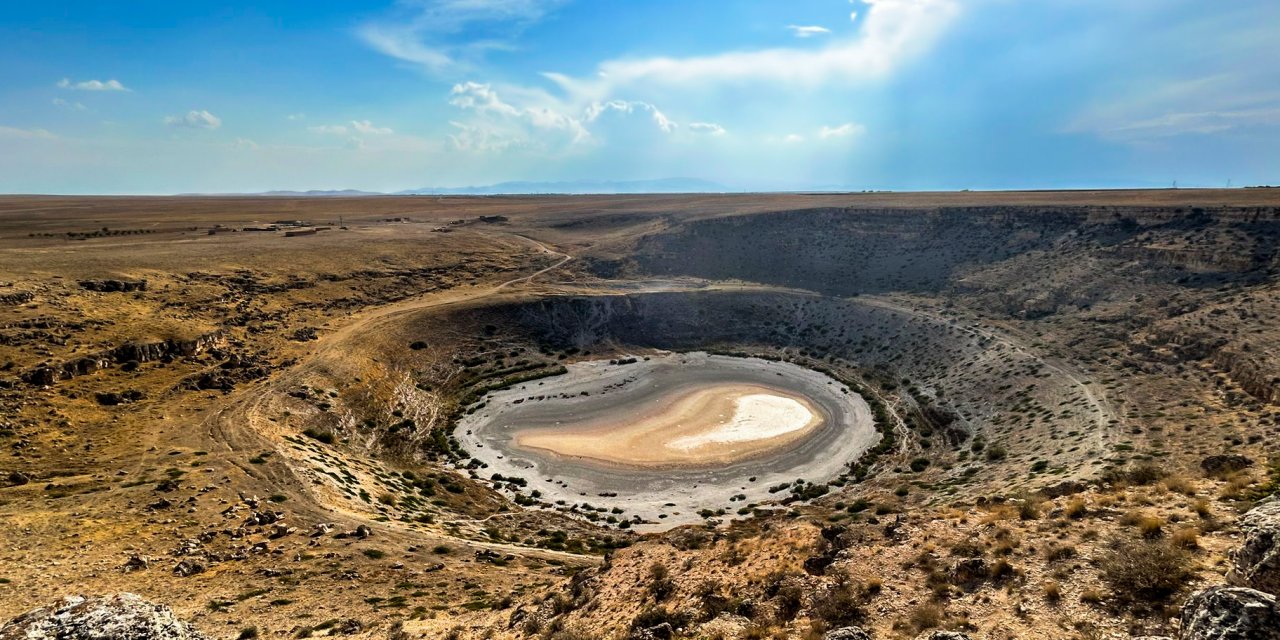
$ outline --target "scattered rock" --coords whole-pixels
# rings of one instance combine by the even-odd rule
[[[143,556],[133,555],[123,564],[122,568],[125,572],[129,572],[148,569],[150,565],[149,559]]]
[[[302,342],[313,341],[319,339],[315,329],[311,327],[304,327],[296,330],[291,334],[290,339],[294,341]]]
[[[371,528],[367,525],[362,524],[357,527],[354,531],[353,536],[360,539],[364,539],[372,536],[373,532]]]
[[[129,390],[121,393],[111,392],[100,392],[95,394],[95,398],[99,405],[106,406],[115,406],[126,403],[134,402],[143,399],[144,395],[141,391],[133,390]]]
[[[205,571],[206,567],[201,563],[191,559],[184,559],[174,567],[173,572],[180,577],[188,577]]]
[[[630,640],[669,640],[674,637],[675,633],[670,623],[664,622],[660,624],[652,627],[632,631],[629,635]]]
[[[986,562],[983,558],[976,557],[958,560],[953,566],[950,571],[951,582],[966,589],[971,589],[985,581],[990,575],[990,570]]]
[[[7,476],[7,480],[10,486],[19,486],[28,484],[30,481],[30,477],[25,473],[18,471],[12,471]]]
[[[857,626],[849,626],[830,631],[824,635],[823,640],[871,640],[872,636],[868,632]]]
[[[187,623],[178,619],[168,607],[151,603],[134,594],[123,593],[114,595],[89,597],[79,596],[67,597],[54,606],[35,609],[16,618],[0,628],[0,640],[204,640],[204,636]]]
[[[971,640],[968,635],[960,632],[935,630],[931,632],[927,632],[917,637],[917,640]]]
[[[1183,607],[1181,617],[1181,640],[1280,640],[1280,607],[1277,603],[1276,597],[1256,590],[1238,587],[1214,587],[1195,593]]]
[[[1064,481],[1060,483],[1046,487],[1041,492],[1043,495],[1051,499],[1074,495],[1085,491],[1089,487],[1086,483],[1079,481]]]
[[[1255,464],[1253,460],[1242,455],[1234,454],[1225,454],[1221,455],[1212,455],[1202,459],[1201,466],[1207,476],[1214,477],[1220,477],[1249,467]]]
[[[1273,497],[1255,507],[1241,517],[1238,524],[1244,535],[1243,544],[1229,554],[1234,565],[1227,578],[1232,584],[1251,588],[1272,594],[1280,594],[1280,499]]]
[[[286,513],[278,511],[266,511],[262,512],[256,511],[252,511],[244,522],[244,526],[260,526],[274,524],[284,519]]]

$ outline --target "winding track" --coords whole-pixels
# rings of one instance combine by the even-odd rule
[[[355,314],[340,327],[322,336],[311,353],[298,364],[237,396],[228,404],[208,415],[202,425],[202,445],[225,454],[276,449],[276,444],[268,433],[277,429],[270,421],[268,409],[280,390],[299,384],[329,358],[340,357],[353,337],[378,329],[404,316],[424,309],[450,306],[495,295],[513,286],[525,284],[568,263],[574,257],[558,251],[539,241],[517,234],[503,234],[527,243],[540,252],[560,257],[557,262],[536,272],[484,287],[411,298]],[[291,491],[298,499],[290,503],[294,512],[316,522],[332,519],[336,514],[387,532],[404,530],[400,525],[388,522],[375,522],[367,514],[348,509],[340,503],[326,501],[316,494],[288,463],[251,465],[233,456],[227,456],[228,460],[247,475],[263,477],[269,485]],[[582,560],[577,554],[449,538],[472,547],[539,557]]]

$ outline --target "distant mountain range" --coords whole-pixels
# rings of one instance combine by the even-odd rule
[[[669,178],[667,179],[631,181],[597,181],[589,180],[550,182],[535,182],[525,181],[505,182],[492,185],[454,188],[431,187],[402,191],[396,195],[468,195],[583,194],[629,194],[652,193],[718,193],[736,191],[718,183],[694,178]]]
[[[303,191],[281,190],[262,192],[248,195],[282,197],[345,197],[391,195],[511,195],[566,194],[576,195],[597,194],[691,193],[720,193],[741,191],[710,181],[691,178],[669,178],[654,180],[622,181],[599,181],[589,180],[550,182],[514,181],[482,186],[454,187],[427,187],[396,192],[391,194],[356,190],[311,190]]]
[[[386,195],[382,193],[348,189],[343,190],[319,190],[297,191],[282,190],[257,193],[250,195],[269,196],[296,197],[344,197],[365,196]]]

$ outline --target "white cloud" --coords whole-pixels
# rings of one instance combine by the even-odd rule
[[[804,137],[798,134],[787,134],[783,139],[783,142],[788,143],[799,143],[804,141],[806,139]]]
[[[348,135],[349,131],[347,127],[343,125],[319,125],[308,127],[309,132],[330,135],[338,135],[343,136]]]
[[[691,122],[688,127],[691,131],[714,136],[721,136],[726,134],[726,129],[722,126],[718,124],[705,122]]]
[[[239,137],[234,140],[234,146],[238,148],[257,149],[261,146],[253,140],[245,138]]]
[[[852,123],[846,123],[835,127],[827,126],[823,126],[819,132],[819,137],[823,139],[840,138],[860,135],[865,133],[865,126]]]
[[[789,25],[787,28],[792,31],[793,35],[799,38],[808,38],[816,36],[827,35],[831,33],[830,29],[820,26]]]
[[[633,58],[610,60],[600,63],[595,78],[579,79],[555,73],[543,74],[572,95],[590,96],[597,99],[614,94],[618,88],[639,85],[679,86],[699,89],[731,83],[762,82],[790,85],[818,85],[833,82],[849,84],[884,77],[903,64],[931,49],[960,12],[960,0],[870,0],[862,28],[849,37],[834,41],[822,48],[779,48],[727,52],[705,56]]]
[[[57,83],[58,88],[88,91],[131,91],[123,85],[118,80],[112,79],[104,81],[96,80],[89,80],[78,82],[73,82],[68,78],[64,78]]]
[[[172,116],[166,117],[164,121],[166,125],[173,127],[203,129],[207,129],[211,130],[219,128],[222,124],[222,120],[206,110],[193,110],[182,116]]]
[[[88,110],[86,106],[79,102],[68,101],[61,98],[55,98],[51,101],[53,105],[60,108],[75,111],[83,111]]]
[[[517,106],[504,101],[491,85],[471,82],[454,85],[451,93],[450,104],[461,109],[473,112],[489,121],[488,125],[478,127],[491,133],[498,130],[509,130],[514,127],[529,127],[539,130],[567,133],[572,143],[584,140],[590,136],[581,118],[571,115],[561,105],[551,104],[544,97],[543,104],[529,104],[525,106]],[[499,122],[503,126],[494,126]]]
[[[537,21],[567,0],[412,0],[400,3],[398,10],[381,19],[365,23],[357,28],[356,35],[373,49],[383,54],[418,66],[431,73],[440,74],[466,66],[468,61],[490,50],[511,48],[511,41],[524,27]],[[461,37],[469,31],[482,29],[486,37]]]
[[[358,133],[369,135],[389,135],[393,133],[393,129],[382,127],[376,127],[368,120],[352,121],[352,128]]]
[[[286,116],[286,119],[290,121],[299,121],[306,120],[307,117],[305,113],[294,113]]]
[[[648,112],[656,126],[664,133],[672,133],[678,126],[654,105],[640,101],[631,101],[614,100],[602,103],[598,102],[589,106],[586,111],[586,122],[596,122],[602,114],[612,111],[627,114],[631,114],[638,110]]]
[[[377,127],[369,120],[353,120],[347,125],[319,125],[307,127],[308,131],[319,134],[343,136],[359,134],[365,135],[388,136],[395,132],[390,128]]]
[[[27,139],[34,140],[38,139],[47,140],[52,140],[58,137],[46,130],[38,128],[32,129],[25,129],[0,125],[0,138],[6,138]]]

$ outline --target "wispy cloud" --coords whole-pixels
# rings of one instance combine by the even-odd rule
[[[184,115],[178,116],[169,116],[164,119],[164,122],[167,126],[179,128],[206,129],[211,130],[221,127],[222,123],[221,119],[206,110],[193,110]]]
[[[865,133],[865,126],[852,123],[846,123],[836,126],[823,126],[819,131],[819,138],[824,139],[841,138],[860,135]]]
[[[789,25],[787,28],[798,38],[810,38],[816,36],[827,35],[831,33],[830,29],[820,26]]]
[[[54,98],[51,103],[58,108],[74,111],[84,111],[88,108],[83,104],[79,102],[65,100],[61,98]]]
[[[375,126],[370,120],[353,120],[349,124],[329,125],[319,125],[308,127],[308,131],[319,134],[344,136],[349,135],[362,135],[385,136],[395,133],[391,128]]]
[[[1142,91],[1117,97],[1108,102],[1087,109],[1065,128],[1069,133],[1091,133],[1104,138],[1133,142],[1150,139],[1189,135],[1215,134],[1251,126],[1280,126],[1280,90],[1258,89],[1269,85],[1252,73],[1233,72],[1219,75],[1170,81],[1161,85],[1144,87]]]
[[[369,135],[389,135],[393,133],[392,128],[380,127],[376,127],[368,120],[352,121],[352,128],[358,133]]]
[[[306,128],[311,132],[319,134],[344,136],[349,134],[349,130],[347,126],[343,125],[317,125]]]
[[[0,138],[9,138],[39,140],[52,140],[58,137],[46,130],[38,128],[32,129],[25,129],[0,125]]]
[[[698,133],[716,136],[721,136],[727,133],[725,128],[718,124],[706,122],[693,122],[688,125],[689,130]]]
[[[369,46],[380,53],[415,65],[435,75],[467,67],[486,51],[511,48],[513,41],[522,30],[568,0],[402,0],[395,11],[380,19],[364,23],[357,28],[356,35]]]
[[[60,88],[74,90],[90,91],[123,92],[132,91],[117,80],[111,79],[105,81],[97,80],[90,80],[74,82],[68,78],[63,78],[56,84]]]
[[[875,0],[869,3],[862,28],[851,36],[835,40],[821,48],[788,47],[727,52],[696,57],[659,57],[614,59],[600,63],[595,78],[577,78],[555,73],[544,74],[570,93],[597,97],[610,95],[620,88],[641,85],[658,85],[699,88],[738,83],[766,83],[792,85],[820,85],[834,82],[846,84],[884,77],[908,61],[930,50],[960,12],[960,0]]]

